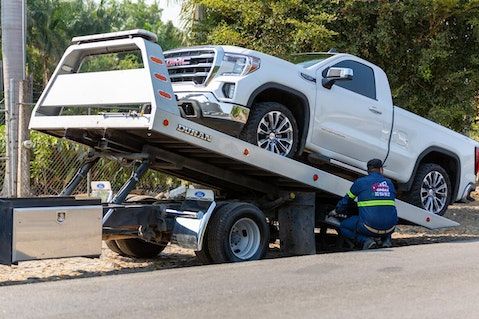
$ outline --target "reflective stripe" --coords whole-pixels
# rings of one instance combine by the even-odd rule
[[[352,199],[354,200],[357,196],[355,195],[350,191],[348,191],[347,196]]]
[[[396,226],[394,226],[386,230],[378,230],[367,225],[368,224],[363,224],[367,230],[373,233],[377,234],[381,234],[381,235],[390,233],[390,232],[394,231]]]
[[[367,201],[362,201],[358,202],[358,207],[363,207],[380,206],[395,206],[395,204],[394,200],[369,200]]]

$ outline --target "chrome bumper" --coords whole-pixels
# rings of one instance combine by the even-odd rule
[[[231,103],[219,102],[212,93],[206,92],[196,93],[188,92],[186,93],[176,93],[179,108],[182,116],[210,127],[224,132],[228,134],[238,135],[245,123],[247,122],[250,110],[246,107]]]

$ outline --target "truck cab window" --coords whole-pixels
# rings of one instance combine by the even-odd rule
[[[349,81],[338,81],[334,84],[346,89],[362,95],[372,99],[376,99],[376,90],[374,73],[373,69],[361,63],[355,61],[349,60],[344,60],[332,66],[333,67],[338,67],[349,68],[353,70],[353,79]],[[327,69],[323,71],[323,77],[325,77]]]

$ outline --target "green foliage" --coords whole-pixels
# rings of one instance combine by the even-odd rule
[[[35,97],[39,96],[47,82],[62,54],[74,36],[117,31],[140,28],[145,29],[157,34],[159,43],[165,50],[180,46],[183,40],[183,34],[170,23],[165,24],[161,20],[161,9],[158,1],[148,2],[142,0],[138,1],[126,0],[104,0],[100,1],[88,0],[28,0],[28,35],[27,39],[28,65],[28,72],[34,76],[34,87]],[[114,60],[104,58],[98,66],[114,64]]]
[[[186,8],[200,7],[206,14],[205,20],[191,22],[190,41],[196,44],[229,44],[243,46],[281,57],[297,52],[314,51],[327,51],[332,45],[343,52],[355,54],[380,66],[387,72],[392,89],[395,103],[412,111],[458,131],[467,132],[477,113],[477,102],[475,98],[478,94],[479,80],[479,0],[436,0],[370,1],[345,0],[339,1],[280,0],[272,1],[253,0],[246,2],[238,0],[186,0]]]
[[[478,93],[479,83],[479,31],[479,1],[440,0],[430,1],[370,1],[366,2],[349,0],[330,5],[327,11],[336,13],[337,19],[329,26],[337,32],[336,45],[340,50],[356,54],[381,66],[387,74],[393,91],[393,96],[396,103],[412,111],[458,131],[467,132],[476,114],[476,102],[475,97]]]
[[[200,22],[192,23],[191,42],[203,44],[228,44],[241,46],[269,53],[278,56],[285,56],[289,53],[303,51],[316,51],[329,45],[335,32],[328,29],[325,25],[334,19],[334,15],[324,12],[322,4],[316,1],[288,0],[267,1],[259,0],[244,1],[240,0],[190,0],[190,6],[201,6],[205,8],[206,18]]]

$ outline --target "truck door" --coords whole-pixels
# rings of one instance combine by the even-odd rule
[[[328,66],[318,69],[317,102],[312,140],[313,144],[319,146],[323,155],[365,169],[367,161],[373,158],[385,159],[387,153],[389,137],[392,121],[392,101],[388,82],[384,72],[375,72],[373,67],[354,60],[347,59],[339,62],[334,62]],[[353,70],[353,79],[338,81],[329,89],[323,87],[320,80],[325,77],[329,67],[336,67],[349,68]],[[389,104],[380,99],[386,97],[379,90],[386,90],[389,97]],[[387,88],[379,81],[384,81]]]

